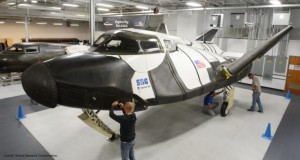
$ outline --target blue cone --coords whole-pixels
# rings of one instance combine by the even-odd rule
[[[20,105],[19,104],[18,112],[18,116],[15,118],[18,120],[25,118],[26,118],[26,117],[23,112],[22,106]]]
[[[287,99],[291,99],[291,91],[289,89],[288,91],[285,98]]]
[[[271,129],[271,125],[269,122],[267,128],[265,132],[262,136],[262,138],[269,139],[267,140],[272,140]]]

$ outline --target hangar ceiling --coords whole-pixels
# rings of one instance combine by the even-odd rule
[[[269,0],[192,0],[195,2],[203,6],[194,7],[186,5],[187,2],[191,2],[191,0],[95,0],[96,6],[96,20],[104,16],[120,15],[147,14],[153,14],[153,9],[158,6],[159,10],[159,14],[171,14],[179,11],[192,10],[200,10],[205,8],[210,9],[214,8],[215,9],[230,9],[231,6],[236,8],[243,7],[263,7],[267,6],[272,7]],[[65,19],[80,20],[88,20],[89,14],[89,4],[90,0],[0,0],[0,17],[23,17],[25,16],[41,18]],[[280,0],[283,5],[294,7],[300,7],[300,0]]]

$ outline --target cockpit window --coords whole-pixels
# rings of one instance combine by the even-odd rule
[[[6,51],[4,52],[9,53],[16,53],[23,54],[24,53],[23,48],[24,47],[13,46]]]
[[[155,40],[146,40],[140,41],[140,45],[143,51],[148,53],[151,52],[151,53],[156,52],[156,53],[159,52],[163,52],[162,48],[159,44],[157,40],[153,39]]]
[[[103,43],[105,41],[111,36],[107,35],[101,35],[94,43],[95,45],[99,45]]]
[[[101,52],[109,52],[110,54],[114,54],[114,52],[117,54],[134,54],[138,53],[140,49],[138,44],[137,41],[130,39],[120,37],[116,36],[112,38],[109,41],[105,42],[99,46],[96,50],[96,51]]]

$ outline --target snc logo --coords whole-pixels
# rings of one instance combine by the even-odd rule
[[[137,79],[136,82],[137,86],[147,85],[148,83],[148,79],[146,78],[142,79]]]

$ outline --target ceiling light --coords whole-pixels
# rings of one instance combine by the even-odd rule
[[[31,7],[31,5],[29,4],[20,4],[17,6],[26,7]]]
[[[109,8],[113,8],[115,6],[112,5],[100,3],[95,4],[98,6],[108,7]]]
[[[16,21],[17,24],[25,24],[25,22],[21,21]]]
[[[136,8],[141,9],[150,9],[148,7],[142,6],[136,6]]]
[[[79,7],[79,5],[75,4],[71,4],[66,3],[62,4],[63,6],[70,7]]]
[[[9,3],[6,4],[8,5],[15,5],[17,3],[11,2]]]
[[[53,25],[60,26],[64,24],[61,23],[53,23]]]
[[[48,23],[46,22],[38,22],[35,24],[42,25],[46,25]]]
[[[61,7],[48,7],[54,10],[61,10]]]
[[[201,7],[202,5],[198,3],[194,2],[186,2],[186,5],[193,7]]]
[[[85,17],[85,15],[83,14],[78,14],[75,16],[81,17]]]
[[[273,5],[281,5],[281,2],[277,0],[270,0],[269,2]]]
[[[78,27],[80,25],[78,24],[70,24],[70,26],[74,27]]]
[[[37,1],[35,0],[31,0],[31,3],[37,3]]]
[[[111,10],[104,8],[97,8],[98,11],[106,11],[106,12]]]
[[[50,14],[60,14],[57,12],[50,12]]]
[[[0,21],[0,24],[4,24],[5,22],[4,21]]]

